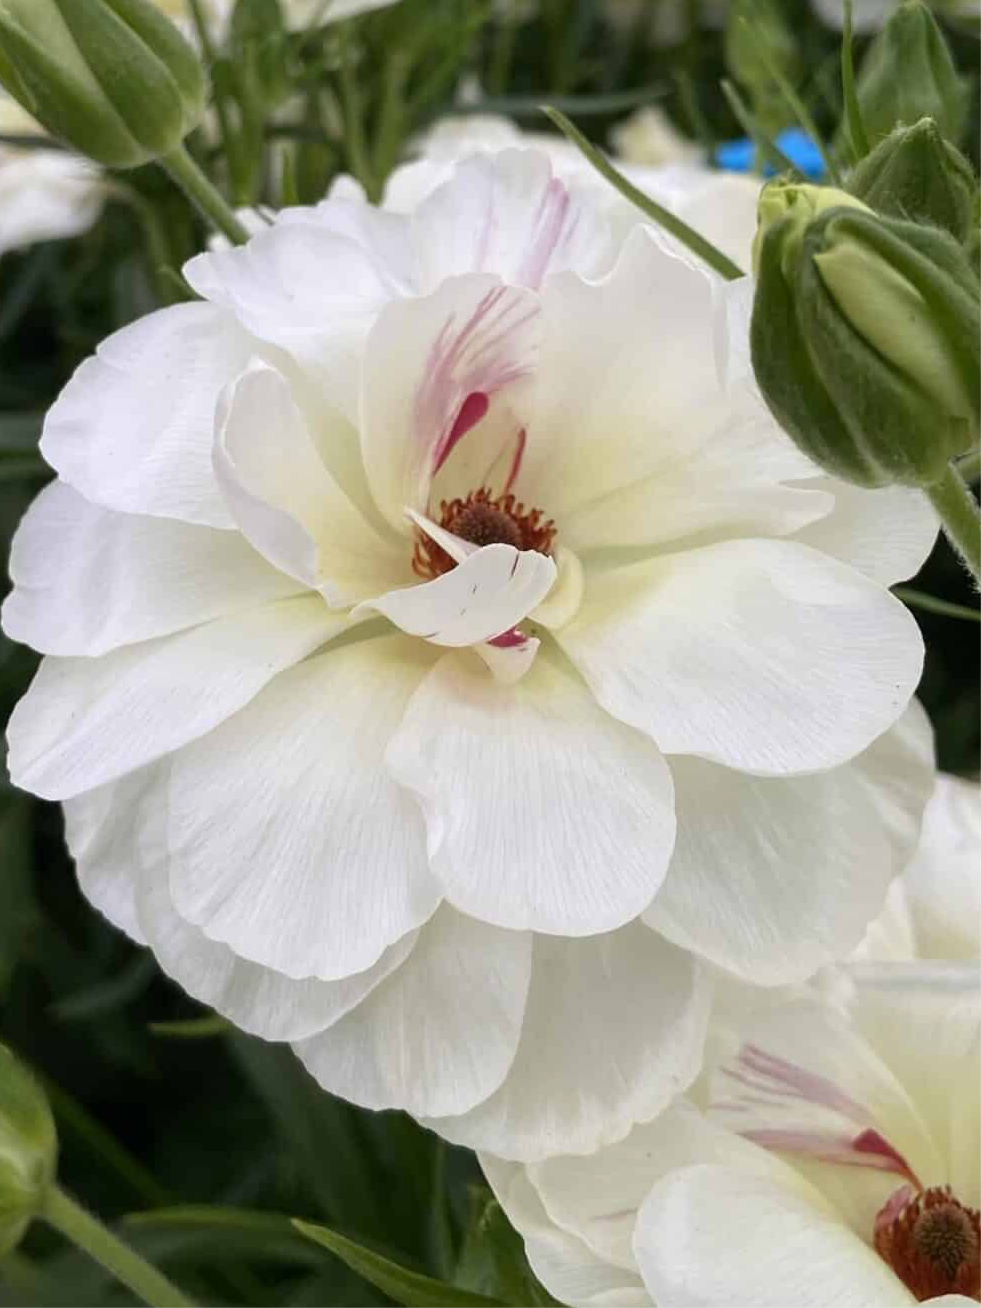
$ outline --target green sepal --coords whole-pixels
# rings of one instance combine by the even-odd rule
[[[847,179],[848,192],[882,215],[943,228],[959,241],[966,241],[970,228],[977,183],[971,164],[959,150],[944,137],[933,118],[923,118],[913,125],[898,127],[858,164]]]
[[[31,1221],[42,1209],[49,1189],[54,1180],[57,1160],[57,1138],[55,1125],[46,1096],[34,1077],[5,1046],[0,1045],[0,1257],[16,1247]]]

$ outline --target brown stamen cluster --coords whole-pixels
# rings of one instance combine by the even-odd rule
[[[960,1294],[981,1301],[981,1219],[978,1211],[964,1206],[953,1195],[949,1187],[933,1187],[913,1197],[893,1217],[875,1222],[875,1248],[919,1302],[947,1294]]]
[[[493,498],[487,488],[482,488],[461,499],[441,502],[439,525],[464,540],[479,546],[500,543],[508,544],[522,550],[534,550],[545,555],[550,554],[556,531],[555,523],[536,508],[526,512],[525,506],[510,493]],[[434,579],[456,566],[455,560],[423,532],[418,531],[412,566],[417,575],[426,579]]]

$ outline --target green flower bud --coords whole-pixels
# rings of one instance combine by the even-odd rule
[[[966,121],[970,97],[969,81],[957,72],[945,39],[928,7],[919,0],[905,0],[894,12],[867,50],[858,76],[856,90],[867,136],[873,145],[890,133],[898,123],[914,124],[924,117],[932,118],[944,136],[955,142],[960,141]]]
[[[54,1123],[46,1097],[35,1080],[4,1046],[0,1045],[0,1257],[14,1248],[22,1237],[32,1218],[40,1212],[48,1189],[54,1180],[57,1154],[57,1141]]]
[[[901,218],[944,228],[962,242],[967,239],[977,184],[971,165],[955,146],[945,139],[932,119],[923,118],[912,127],[899,126],[855,167],[848,179],[849,192],[883,216]]]
[[[760,244],[751,333],[752,358],[758,384],[772,413],[804,452],[831,474],[869,488],[898,483],[925,487],[941,479],[951,459],[977,441],[981,398],[979,297],[977,281],[962,246],[944,231],[880,217],[853,204],[826,209],[801,229],[793,214],[770,224]]]
[[[53,135],[106,167],[131,168],[175,150],[203,113],[206,87],[203,72],[195,52],[174,26],[149,0],[0,0],[0,82]]]
[[[810,222],[820,214],[832,208],[853,207],[871,212],[867,206],[847,192],[833,187],[802,183],[790,183],[778,180],[767,184],[761,191],[757,205],[758,225],[752,252],[754,271],[758,271],[761,245],[767,233],[774,225],[784,223],[781,258],[786,272],[799,256],[801,242]]]

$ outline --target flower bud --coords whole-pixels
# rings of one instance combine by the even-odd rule
[[[969,81],[957,72],[945,39],[928,7],[919,0],[905,0],[895,10],[867,51],[861,66],[856,89],[866,134],[873,145],[890,133],[898,123],[914,124],[924,117],[932,117],[943,135],[954,142],[959,141],[966,121],[970,97]]]
[[[943,137],[933,119],[923,118],[912,127],[899,126],[855,167],[848,179],[848,191],[880,214],[944,228],[960,241],[967,240],[977,184],[971,165],[958,149]]]
[[[854,207],[871,212],[862,202],[841,189],[805,183],[792,183],[776,181],[762,188],[757,205],[758,225],[752,252],[754,272],[758,270],[761,245],[768,231],[775,225],[788,220],[783,230],[781,258],[786,270],[799,256],[800,244],[811,221],[826,210],[841,207]]]
[[[769,224],[759,242],[756,291],[751,326],[752,359],[757,381],[772,413],[805,453],[832,474],[868,488],[896,483],[927,487],[942,477],[951,458],[967,450],[977,439],[979,420],[979,299],[977,282],[963,248],[945,231],[878,217],[854,201],[826,209],[804,224],[793,212]]]
[[[0,1258],[15,1247],[32,1219],[42,1208],[48,1188],[54,1180],[57,1151],[57,1141],[54,1123],[46,1097],[35,1080],[4,1046],[0,1045]]]
[[[174,26],[149,0],[0,0],[0,82],[51,134],[106,167],[125,168],[137,166],[176,149],[201,116],[205,98],[205,78],[195,52]]]

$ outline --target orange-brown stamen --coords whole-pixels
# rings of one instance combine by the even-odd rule
[[[966,1207],[954,1197],[949,1186],[929,1188],[916,1195],[908,1186],[891,1198],[877,1217],[874,1234],[875,1248],[919,1302],[945,1295],[959,1294],[981,1301],[981,1219],[977,1210]]]
[[[464,540],[479,546],[500,543],[508,544],[522,550],[534,550],[546,555],[550,554],[556,531],[555,523],[536,508],[526,512],[525,506],[510,492],[493,498],[488,488],[481,488],[462,499],[441,502],[439,525]],[[434,579],[456,566],[456,561],[434,541],[419,530],[414,551],[412,566],[417,575],[426,579]]]

